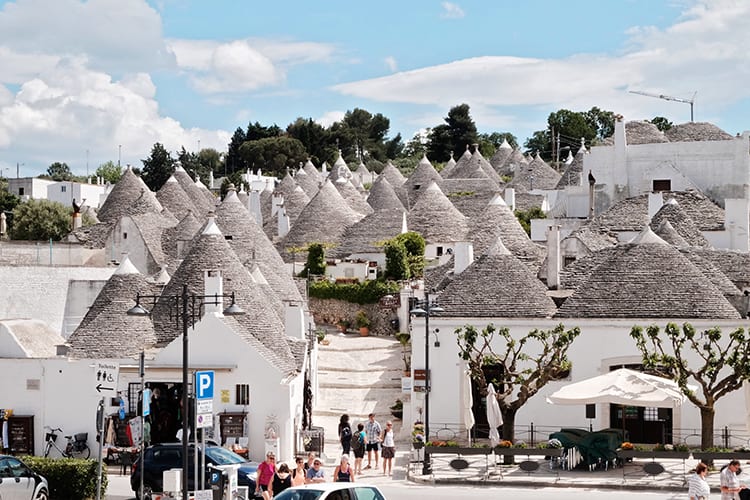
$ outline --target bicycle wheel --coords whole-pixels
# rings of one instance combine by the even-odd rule
[[[87,444],[83,446],[85,447],[78,449],[74,446],[70,446],[66,448],[66,452],[65,454],[67,457],[74,458],[88,459],[90,456],[90,450]]]

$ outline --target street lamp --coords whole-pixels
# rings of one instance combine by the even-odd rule
[[[424,418],[425,440],[429,442],[429,396],[431,388],[429,361],[429,341],[430,337],[429,322],[430,317],[434,314],[444,312],[444,309],[438,305],[435,301],[431,302],[429,298],[429,292],[425,291],[425,299],[416,303],[414,308],[410,310],[410,313],[416,316],[423,316],[425,319],[425,341],[424,345],[425,363],[425,382],[424,405]],[[425,452],[423,463],[423,475],[431,474],[431,469],[428,456]]]
[[[155,305],[158,300],[166,298],[169,304],[170,312],[175,311],[175,320],[179,325],[180,315],[182,320],[183,357],[182,364],[182,380],[183,386],[182,401],[182,499],[188,499],[188,434],[189,430],[188,423],[189,407],[188,390],[188,325],[189,319],[193,325],[196,319],[200,317],[200,309],[205,305],[217,305],[223,303],[223,298],[231,298],[231,305],[222,311],[224,315],[241,315],[245,312],[236,304],[234,292],[230,294],[197,295],[188,292],[187,284],[183,284],[182,293],[173,295],[146,295],[136,294],[136,305],[127,311],[126,315],[137,316],[147,316],[151,313],[141,305],[141,299],[148,299]],[[144,454],[142,451],[141,458],[142,463]],[[141,489],[141,499],[144,493]]]

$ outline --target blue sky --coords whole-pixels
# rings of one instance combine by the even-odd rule
[[[548,114],[562,108],[581,111],[597,106],[635,120],[664,116],[678,124],[689,120],[689,105],[628,93],[637,90],[688,98],[696,92],[695,121],[710,121],[732,134],[748,129],[750,58],[749,2],[740,0],[480,1],[289,1],[285,2],[157,0],[20,0],[0,2],[0,172],[11,177],[22,162],[21,175],[38,175],[53,161],[65,161],[80,175],[108,160],[139,165],[157,140],[171,150],[210,147],[223,151],[233,130],[252,121],[284,127],[300,115],[328,125],[356,106],[391,118],[391,137],[400,132],[405,141],[421,130],[440,124],[451,107],[466,101],[481,132],[512,132],[522,142],[536,130],[545,129]]]

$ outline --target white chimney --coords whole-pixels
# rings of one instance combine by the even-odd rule
[[[277,213],[278,219],[278,235],[280,238],[285,236],[289,232],[290,228],[289,218],[284,207],[282,205]]]
[[[75,230],[81,227],[82,225],[82,218],[81,213],[77,212],[73,214],[73,218],[72,222],[73,230]]]
[[[284,301],[284,317],[285,331],[287,336],[292,338],[305,339],[305,325],[303,308],[300,302]]]
[[[558,289],[560,284],[561,257],[560,252],[560,225],[554,225],[552,226],[548,226],[547,235],[547,286],[551,289]]]
[[[742,198],[740,199],[725,199],[725,224],[728,228],[730,239],[730,250],[735,250],[743,252],[748,252],[750,247],[750,232],[748,214],[750,211],[750,200]]]
[[[662,208],[663,204],[663,197],[661,192],[657,192],[653,193],[648,193],[648,216],[649,222],[657,212]]]
[[[272,195],[272,209],[271,216],[276,215],[276,214],[279,209],[283,204],[284,200],[284,198],[282,194],[275,191]]]
[[[221,313],[223,310],[223,285],[222,275],[220,270],[208,270],[204,272],[204,295],[207,296],[204,310],[206,314],[213,313]],[[219,297],[215,300],[207,297],[212,296],[213,296]]]
[[[263,220],[261,208],[260,191],[256,190],[251,190],[249,194],[248,201],[248,208],[251,214],[260,227],[263,225]]]
[[[473,242],[455,242],[453,249],[454,255],[454,276],[459,274],[473,263]]]
[[[215,181],[213,171],[210,171],[209,174],[209,189],[214,189],[215,185]]]
[[[504,192],[504,196],[503,197],[506,204],[510,209],[511,211],[515,211],[515,188],[506,188]]]

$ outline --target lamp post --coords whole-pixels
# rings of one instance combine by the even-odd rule
[[[199,295],[189,293],[187,284],[183,284],[182,292],[171,296],[151,295],[145,295],[137,294],[135,306],[127,311],[126,315],[139,316],[147,316],[151,313],[140,304],[141,299],[149,299],[154,304],[161,298],[165,298],[170,301],[170,307],[174,307],[175,319],[179,325],[180,315],[182,319],[182,382],[183,386],[182,401],[182,500],[188,499],[188,434],[189,430],[188,421],[189,410],[188,385],[188,322],[191,318],[194,324],[195,319],[200,316],[200,309],[205,305],[216,305],[221,304],[220,299],[231,298],[231,305],[222,311],[224,315],[241,315],[245,312],[235,303],[235,293],[227,294]],[[141,458],[142,463],[144,454],[142,451]],[[141,490],[141,498],[143,498],[143,491]],[[190,309],[191,316],[187,316]]]
[[[445,310],[435,302],[431,302],[429,296],[429,292],[425,291],[425,299],[416,303],[416,307],[409,312],[417,316],[423,316],[425,319],[425,340],[424,344],[425,366],[425,381],[424,404],[424,419],[425,441],[429,441],[429,398],[431,387],[431,380],[429,364],[429,340],[430,336],[429,323],[430,317],[435,313],[439,313]],[[423,464],[423,475],[431,474],[431,469],[427,453],[425,453]]]

